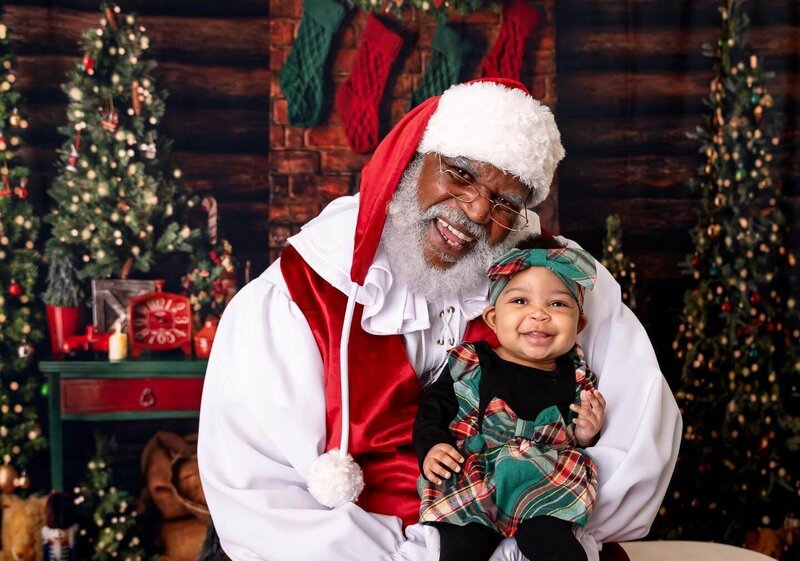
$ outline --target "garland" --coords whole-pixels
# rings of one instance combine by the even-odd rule
[[[343,0],[348,7],[361,9],[365,11],[380,14],[392,13],[400,18],[405,11],[412,8],[431,15],[442,21],[449,20],[455,15],[459,14],[463,16],[484,9],[492,8],[498,10],[502,8],[503,2],[496,0]]]

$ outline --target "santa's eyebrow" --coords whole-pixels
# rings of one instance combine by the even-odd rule
[[[471,162],[463,157],[459,156],[454,158],[453,160],[456,165],[462,168],[469,173],[474,177],[478,177],[482,174],[475,168]]]

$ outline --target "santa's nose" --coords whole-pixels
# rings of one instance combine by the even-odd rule
[[[484,197],[479,196],[470,202],[459,201],[467,217],[473,222],[483,225],[487,224],[491,219],[491,214],[493,203]]]

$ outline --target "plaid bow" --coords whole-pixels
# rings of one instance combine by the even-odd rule
[[[557,249],[532,249],[528,250],[512,249],[492,264],[487,271],[487,275],[491,281],[489,298],[492,305],[496,304],[497,299],[514,274],[532,267],[545,267],[557,275],[582,309],[583,301],[583,288],[593,289],[596,277],[596,268],[594,258],[587,252],[581,249],[565,248]]]

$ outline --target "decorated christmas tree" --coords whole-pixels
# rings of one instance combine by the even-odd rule
[[[684,438],[675,477],[661,512],[665,536],[687,539],[715,540],[740,545],[747,531],[782,527],[787,514],[800,505],[800,463],[797,400],[798,363],[793,355],[798,339],[796,302],[790,288],[797,264],[787,245],[787,223],[780,206],[785,202],[772,170],[774,147],[779,144],[772,107],[774,102],[765,85],[770,75],[762,69],[759,57],[741,39],[748,22],[741,0],[730,0],[720,9],[722,17],[721,35],[715,47],[707,49],[715,61],[704,125],[694,135],[705,158],[692,185],[700,193],[698,222],[693,234],[695,250],[686,260],[692,283],[686,294],[682,322],[673,346],[683,366],[680,388],[676,395],[684,418]]]
[[[636,286],[637,278],[634,263],[624,254],[622,246],[622,230],[620,217],[616,215],[609,215],[606,220],[606,235],[604,239],[601,263],[605,266],[620,285],[623,302],[630,308],[635,311],[637,306],[636,297]]]
[[[63,88],[69,99],[67,117],[69,125],[59,130],[67,138],[62,147],[58,173],[49,192],[56,204],[46,220],[52,227],[52,237],[48,242],[48,254],[55,247],[61,247],[71,256],[80,279],[117,277],[126,278],[131,270],[147,273],[151,268],[158,254],[191,250],[191,243],[198,234],[186,225],[186,209],[194,204],[186,190],[178,186],[179,170],[165,171],[170,143],[160,136],[158,128],[164,113],[166,92],[158,90],[151,73],[156,63],[145,60],[150,41],[134,15],[123,15],[117,6],[103,3],[103,13],[98,26],[83,33],[81,43],[85,57],[69,73]]]
[[[88,464],[87,478],[81,486],[74,489],[76,506],[79,520],[81,541],[87,544],[91,561],[104,561],[117,560],[140,561],[146,558],[137,522],[137,514],[133,507],[133,497],[126,491],[114,486],[113,473],[109,463],[116,451],[116,443],[96,432],[95,437],[96,452]]]
[[[18,151],[21,146],[20,131],[28,126],[18,109],[19,94],[15,90],[15,59],[10,51],[9,29],[0,21],[0,148],[0,464],[12,466],[13,471],[7,468],[6,473],[14,473],[17,486],[26,487],[29,481],[23,472],[31,459],[47,445],[39,423],[36,403],[40,395],[41,379],[33,364],[34,347],[42,338],[41,318],[34,304],[40,257],[35,244],[41,224],[28,197],[27,183],[29,171],[20,158]]]

